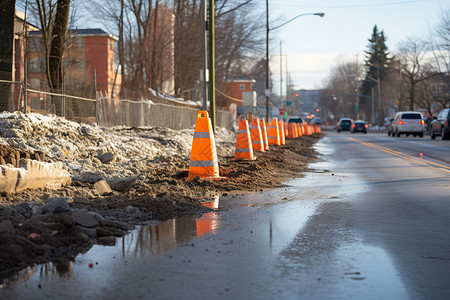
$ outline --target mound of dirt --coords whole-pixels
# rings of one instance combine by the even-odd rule
[[[321,137],[317,134],[287,141],[285,146],[271,146],[270,152],[256,153],[257,161],[232,161],[235,144],[235,134],[222,129],[218,130],[216,142],[219,159],[220,175],[227,178],[219,181],[197,180],[186,181],[189,157],[189,149],[194,131],[177,132],[159,128],[110,130],[82,125],[56,118],[48,120],[40,116],[10,114],[0,120],[0,146],[1,162],[15,166],[14,162],[21,158],[28,158],[51,162],[61,161],[65,164],[72,177],[71,184],[57,190],[27,190],[16,194],[0,194],[0,280],[7,278],[19,270],[30,265],[63,258],[72,259],[79,253],[87,250],[94,244],[114,244],[116,237],[121,236],[138,224],[145,224],[153,220],[164,220],[190,214],[201,214],[210,210],[200,204],[214,195],[225,195],[250,191],[258,191],[281,186],[287,178],[301,177],[303,172],[308,171],[308,164],[316,159],[312,145]],[[41,131],[38,140],[29,132],[36,132],[37,128]],[[70,134],[62,131],[71,129]]]

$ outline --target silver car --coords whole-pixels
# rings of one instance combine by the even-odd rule
[[[396,114],[392,123],[392,132],[393,136],[401,137],[399,136],[404,133],[407,137],[411,133],[415,138],[416,136],[423,137],[425,128],[424,125],[423,116],[421,112],[413,111],[401,111]]]

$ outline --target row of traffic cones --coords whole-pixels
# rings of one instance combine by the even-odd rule
[[[269,145],[285,145],[286,138],[297,138],[304,135],[310,135],[313,133],[320,133],[320,126],[300,125],[302,124],[292,123],[287,124],[281,120],[279,121],[274,117],[271,123],[266,124],[264,119],[254,118],[250,126],[244,117],[239,123],[234,160],[256,160],[255,151],[264,152],[269,150]],[[204,179],[219,180],[223,178],[219,176],[219,171],[216,147],[210,119],[207,111],[199,111],[197,117],[190,159],[188,181],[197,177]]]

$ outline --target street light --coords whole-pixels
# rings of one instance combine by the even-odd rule
[[[375,123],[374,106],[374,101],[373,97],[374,91],[373,93],[374,88],[372,86],[371,90],[372,100],[372,107],[371,114],[372,112],[371,121],[373,125]],[[368,75],[366,75],[366,79],[367,78],[377,83],[378,93],[377,97],[380,99],[380,84],[379,79],[375,79]]]
[[[309,15],[316,15],[320,17],[324,17],[325,14],[323,13],[303,13],[305,14],[301,14],[287,21],[286,22],[272,28],[270,28],[270,30],[274,30],[279,28],[289,23],[302,16]]]
[[[320,17],[324,17],[325,13],[306,13],[298,15],[287,21],[279,25],[272,28],[269,28],[269,2],[270,1],[266,0],[266,87],[265,91],[266,99],[266,119],[268,123],[269,121],[269,109],[270,93],[270,89],[269,82],[270,84],[269,65],[269,31],[277,29],[289,23],[302,16],[309,15],[315,15]]]
[[[389,67],[388,66],[387,64],[384,64],[382,67],[379,63],[375,64],[367,62],[367,65],[374,67],[377,69],[377,79],[370,77],[372,76],[366,75],[366,76],[368,79],[373,81],[377,83],[377,96],[379,101],[381,102],[381,90],[380,71],[380,67],[385,68]],[[373,89],[373,86],[372,89],[372,123],[376,122],[375,121],[374,110]],[[380,119],[379,122],[377,123],[380,123]]]
[[[343,105],[342,96],[335,95],[331,95],[333,100],[336,101],[339,99],[339,107],[340,107],[339,111],[340,117],[342,117],[343,109]]]

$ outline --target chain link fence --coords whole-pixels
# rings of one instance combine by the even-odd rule
[[[176,130],[191,128],[195,125],[197,114],[200,109],[199,107],[178,106],[161,103],[155,103],[150,100],[120,100],[110,99],[106,97],[99,97],[97,102],[98,112],[98,125],[106,127],[122,126],[131,127],[147,127],[151,126],[166,127]],[[223,127],[234,130],[235,119],[232,113],[225,111],[216,111],[216,123],[218,127]]]
[[[7,88],[2,91],[10,91],[7,93],[0,93],[0,99],[1,103],[6,103],[9,111],[18,111],[37,112],[43,114],[55,114],[80,123],[95,124],[104,127],[114,127],[118,126],[131,127],[148,127],[152,126],[163,127],[167,127],[176,130],[191,128],[195,125],[197,114],[201,108],[182,104],[175,105],[163,103],[156,103],[148,99],[134,100],[113,99],[98,94],[96,99],[87,98],[59,93],[52,93],[43,91],[36,89],[24,89],[23,82],[0,81],[0,87]],[[216,125],[219,127],[224,127],[231,130],[235,129],[236,120],[233,114],[227,111],[219,111],[216,112]]]

